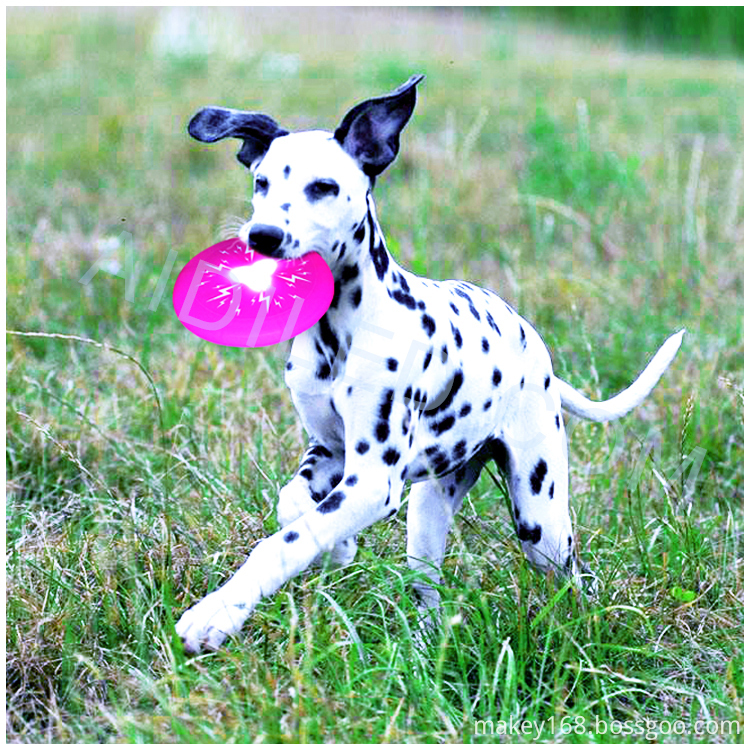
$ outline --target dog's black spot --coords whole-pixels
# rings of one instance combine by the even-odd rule
[[[436,325],[434,319],[426,313],[422,315],[421,322],[423,328],[429,337],[433,336],[436,330]]]
[[[520,383],[520,387],[521,391],[524,387],[525,383],[525,377],[522,377]]]
[[[317,444],[310,448],[308,452],[311,455],[328,458],[333,458],[333,453],[323,445]]]
[[[520,541],[531,541],[532,544],[538,544],[542,536],[542,527],[538,524],[532,527],[530,527],[520,521],[518,528],[518,537]]]
[[[308,469],[303,469],[303,470],[299,472],[299,475],[303,477],[305,479],[309,481],[313,479],[313,474],[312,470]]]
[[[340,280],[343,285],[354,279],[359,275],[359,270],[356,263],[344,266],[341,272],[340,276]]]
[[[406,411],[403,418],[402,423],[402,433],[404,436],[408,434],[411,418],[411,411]]]
[[[448,353],[447,346],[443,345],[441,349],[441,363],[444,364],[447,362],[448,357]]]
[[[488,399],[483,405],[483,410],[486,411],[490,409],[492,403],[491,399]]]
[[[358,476],[353,474],[346,478],[345,484],[350,487],[351,487],[357,484],[358,480]]]
[[[498,368],[494,368],[492,378],[492,383],[495,388],[501,383],[502,379],[502,374]]]
[[[374,434],[377,440],[382,443],[386,441],[390,434],[390,430],[389,426],[387,422],[379,422],[376,426]]]
[[[484,337],[482,339],[482,351],[486,354],[489,350],[489,344],[488,340]]]
[[[299,538],[299,534],[295,531],[291,531],[286,534],[285,534],[283,538],[286,543],[290,543],[295,541],[295,540]]]
[[[290,175],[291,169],[289,165],[288,165],[284,167],[283,173],[285,178],[288,178]]]
[[[453,415],[449,415],[439,422],[431,424],[432,431],[437,435],[440,435],[445,432],[451,429],[455,422],[455,418]]]
[[[324,315],[318,323],[320,333],[322,342],[329,350],[333,356],[337,355],[339,347],[339,342],[338,338],[331,328],[327,315]]]
[[[351,297],[351,303],[354,308],[359,307],[362,297],[362,289],[358,287],[352,292]]]
[[[451,327],[454,338],[457,348],[461,349],[463,342],[462,337],[459,329],[457,329],[451,322]]]
[[[544,383],[544,387],[546,391],[548,389],[551,382],[551,380],[549,376],[546,376]]]
[[[440,412],[445,410],[451,406],[456,395],[462,386],[464,381],[463,371],[459,369],[454,372],[448,392],[444,391],[435,398],[432,403],[437,403],[437,405],[428,407],[424,412],[427,417],[433,416]]]
[[[394,358],[388,358],[386,363],[389,371],[394,372],[398,369],[398,361]]]
[[[359,225],[354,232],[353,237],[354,241],[358,244],[361,244],[364,238],[365,234],[365,228],[366,216]]]
[[[555,421],[557,429],[559,430],[560,428],[560,416],[558,415],[555,416]]]
[[[472,412],[472,407],[470,403],[466,402],[461,408],[459,413],[459,417],[465,417]]]
[[[540,459],[533,471],[530,477],[530,482],[532,493],[536,495],[540,493],[543,481],[547,473],[547,463],[542,459]]]
[[[514,516],[517,522],[520,516],[520,512],[517,506],[514,505]]]
[[[500,336],[502,335],[498,327],[489,311],[486,314],[486,318],[488,323],[493,330]]]
[[[382,242],[378,241],[371,249],[371,254],[378,279],[382,281],[384,279],[389,263],[387,252]]]
[[[293,365],[289,360],[286,364],[286,370],[289,371],[293,369]]]
[[[394,394],[393,389],[385,389],[378,408],[378,414],[379,420],[376,425],[374,434],[379,443],[385,442],[389,436],[390,432],[388,421],[390,417]]]
[[[554,495],[554,483],[553,481],[550,485],[549,492],[549,496],[550,500],[553,499]]]
[[[379,416],[381,420],[388,420],[391,412],[394,393],[393,389],[385,389],[379,407]]]
[[[410,288],[405,278],[402,273],[398,273],[394,272],[392,275],[392,279],[394,283],[398,283],[403,291],[406,293],[410,293]]]
[[[427,447],[424,452],[428,456],[430,463],[430,467],[436,476],[441,476],[447,473],[451,467],[450,461],[446,453],[441,449],[439,445],[435,444]]]
[[[408,309],[412,310],[416,309],[417,304],[415,299],[410,295],[406,293],[401,290],[396,290],[392,292],[389,292],[390,296],[398,303],[404,305]]]
[[[280,206],[280,207],[282,211],[287,212],[288,212],[291,206],[291,204],[289,203],[285,203]]]
[[[451,310],[457,315],[460,315],[459,311],[457,307],[454,303],[451,302],[450,305]]]
[[[431,360],[433,351],[431,347],[427,352],[424,359],[423,366],[423,371],[425,371],[429,365]]]
[[[396,508],[392,508],[386,516],[386,519],[392,518],[398,511],[398,509]]]
[[[459,289],[455,290],[455,294],[465,299],[468,303],[470,312],[479,322],[480,316],[471,299],[469,295],[465,292]]]
[[[355,450],[361,455],[367,453],[370,447],[369,442],[361,440],[355,445]]]
[[[464,458],[466,454],[466,441],[461,439],[454,447],[452,453],[454,460],[460,460]]]
[[[522,324],[519,324],[520,332],[520,339],[522,347],[525,351],[527,344],[525,331]]]
[[[329,513],[337,510],[345,499],[345,495],[342,491],[337,491],[332,493],[322,502],[317,507],[317,511],[323,514]]]
[[[391,466],[395,465],[399,460],[401,455],[399,451],[398,451],[393,448],[389,448],[383,453],[382,457],[383,461],[386,465]]]
[[[339,472],[335,472],[329,479],[329,487],[331,491],[335,487],[342,481],[343,477],[343,473]]]

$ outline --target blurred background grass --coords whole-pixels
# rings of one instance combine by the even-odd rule
[[[526,709],[526,715],[649,716],[738,717],[742,706],[743,297],[743,89],[741,9],[593,9],[585,19],[572,9],[513,12],[474,9],[330,8],[166,9],[9,9],[7,17],[7,329],[90,339],[8,335],[6,344],[8,739],[12,741],[199,740],[471,740],[474,719]],[[181,266],[249,213],[250,183],[229,144],[206,147],[187,138],[185,124],[200,106],[213,103],[268,112],[287,128],[333,127],[352,104],[395,87],[415,71],[427,74],[398,159],[375,190],[381,222],[394,257],[419,274],[470,279],[497,291],[541,330],[560,375],[598,398],[626,386],[669,332],[689,329],[679,357],[642,410],[617,425],[570,425],[572,502],[585,555],[607,582],[602,608],[570,619],[567,608],[547,608],[545,591],[525,571],[494,483],[485,477],[472,493],[450,542],[445,600],[462,625],[446,632],[436,668],[405,647],[410,621],[401,516],[364,534],[360,562],[343,574],[308,574],[258,610],[233,651],[187,664],[172,649],[172,618],[239,564],[254,541],[275,529],[274,497],[295,468],[303,437],[282,381],[286,345],[260,350],[219,349],[182,330],[171,309],[171,287]],[[652,687],[639,693],[617,671]]]

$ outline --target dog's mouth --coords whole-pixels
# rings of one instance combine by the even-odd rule
[[[287,257],[284,249],[280,248],[276,248],[274,249],[261,246],[253,242],[248,243],[248,245],[252,250],[270,260],[287,260],[291,259]]]

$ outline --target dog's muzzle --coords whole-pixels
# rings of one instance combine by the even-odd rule
[[[284,239],[284,232],[277,227],[269,225],[260,224],[252,227],[249,232],[248,237],[248,244],[255,250],[264,255],[275,258],[283,258],[283,252],[280,248]]]

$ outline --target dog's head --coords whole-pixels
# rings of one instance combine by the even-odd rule
[[[330,264],[340,252],[341,245],[360,225],[367,211],[367,196],[376,178],[395,158],[398,152],[400,134],[412,114],[416,101],[416,87],[424,76],[416,75],[389,94],[360,103],[348,112],[335,132],[309,131],[290,134],[267,115],[218,107],[208,107],[201,110],[189,122],[188,133],[202,142],[214,142],[227,137],[239,138],[244,142],[236,158],[254,173],[253,216],[240,230],[240,238],[262,253],[277,258],[296,258],[311,250],[317,252]]]

